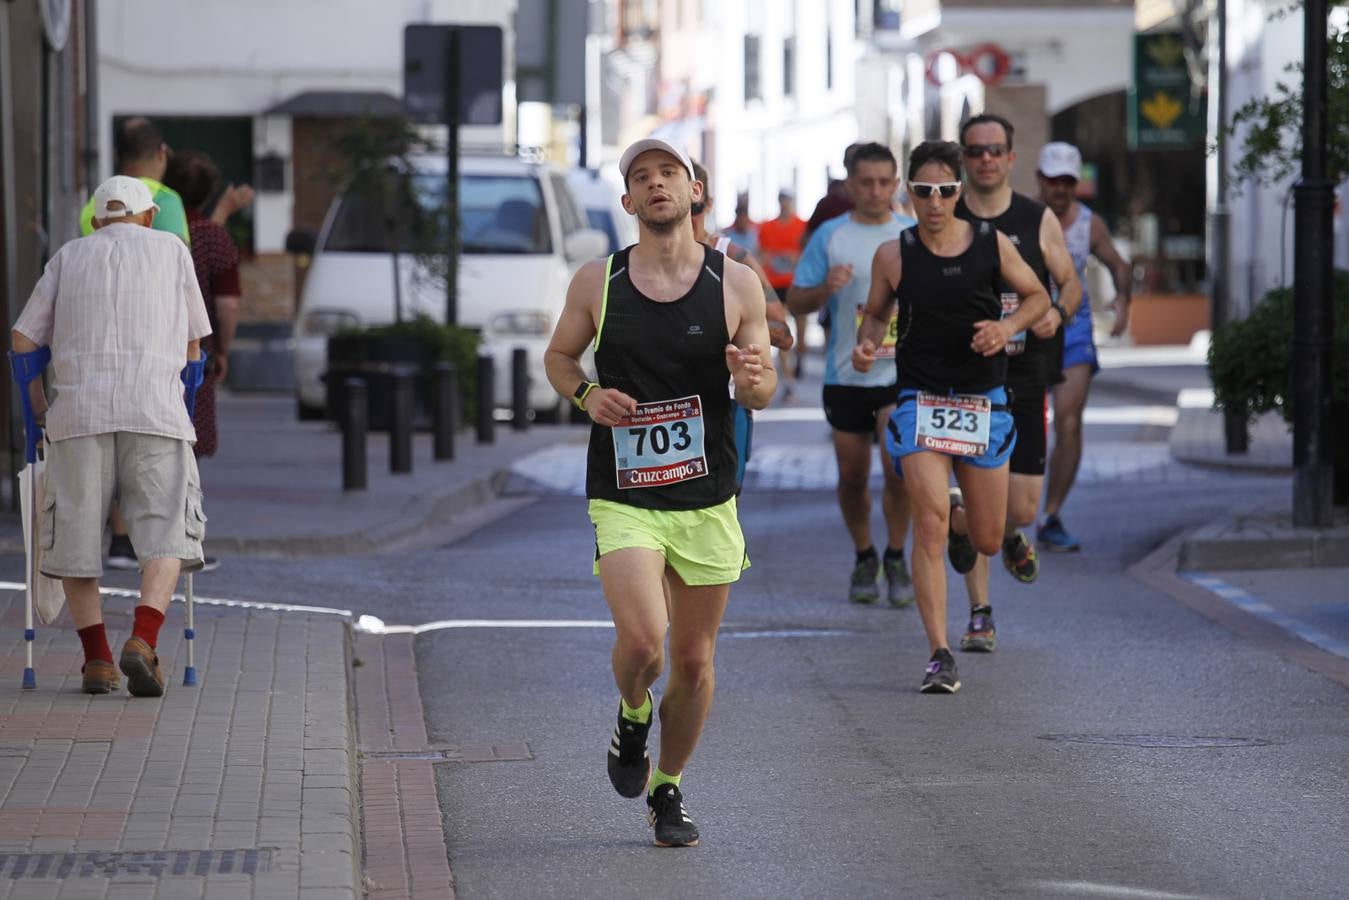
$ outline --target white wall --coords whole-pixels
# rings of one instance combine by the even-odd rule
[[[1229,205],[1231,214],[1232,298],[1235,315],[1245,315],[1268,289],[1293,282],[1293,205],[1289,193],[1296,175],[1271,188],[1247,183],[1235,187]],[[1301,9],[1280,19],[1269,19],[1271,0],[1229,0],[1229,115],[1251,98],[1272,95],[1277,81],[1288,81],[1287,64],[1302,61],[1303,21]],[[1240,137],[1229,146],[1229,161],[1234,165],[1241,152]],[[1336,228],[1343,234],[1343,216]]]
[[[986,41],[999,44],[1008,53],[1025,52],[1025,76],[1019,82],[1046,86],[1048,111],[1052,115],[1092,97],[1126,88],[1131,80],[1134,21],[1133,9],[1066,9],[1018,8],[1014,3],[990,4],[982,8],[943,8],[940,27],[923,37],[923,46],[938,49],[948,46],[966,50]]]
[[[259,153],[271,149],[289,159],[289,123],[260,117],[264,110],[300,92],[311,90],[381,91],[401,97],[403,28],[411,22],[448,22],[498,24],[507,27],[508,71],[510,55],[509,27],[515,0],[233,0],[228,3],[183,2],[179,0],[139,0],[98,5],[100,155],[102,172],[112,174],[111,121],[115,115],[130,113],[171,116],[256,116],[255,139]],[[255,213],[258,251],[278,251],[290,222],[291,197],[288,193],[261,198]],[[464,143],[501,139],[498,129],[475,135],[465,128]]]
[[[704,26],[707,65],[716,66],[715,104],[716,158],[710,166],[714,183],[715,221],[722,227],[731,221],[738,192],[749,191],[751,218],[762,219],[777,215],[777,191],[784,187],[796,192],[800,214],[807,217],[827,187],[829,175],[842,176],[842,151],[858,137],[855,109],[857,54],[852,0],[748,0],[742,3],[711,4]],[[762,37],[761,99],[744,101],[743,40],[750,29]],[[783,39],[794,31],[796,38],[797,71],[792,97],[783,96]],[[826,34],[833,38],[833,87],[825,87]]]

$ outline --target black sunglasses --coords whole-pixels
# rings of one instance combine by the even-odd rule
[[[954,196],[959,191],[960,182],[954,180],[953,182],[935,183],[909,182],[909,192],[919,199],[927,199],[931,197],[935,189],[943,199],[948,199]]]
[[[1000,158],[1007,152],[1008,148],[1005,144],[997,143],[990,144],[974,144],[964,145],[963,150],[963,154],[966,158],[973,159],[977,159],[982,157],[986,154],[994,158]]]

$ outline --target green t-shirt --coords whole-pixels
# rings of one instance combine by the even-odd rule
[[[176,191],[148,177],[141,177],[140,180],[150,188],[153,200],[159,209],[152,223],[152,228],[175,234],[190,247],[190,237],[184,204]],[[80,222],[81,236],[87,236],[93,232],[94,202],[92,196],[81,211]]]

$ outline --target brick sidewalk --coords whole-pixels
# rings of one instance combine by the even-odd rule
[[[183,607],[175,603],[161,636],[159,652],[169,686],[163,699],[132,698],[124,692],[94,697],[80,693],[80,646],[71,626],[38,628],[35,649],[37,691],[20,690],[23,655],[22,593],[5,592],[0,598],[0,675],[10,680],[0,687],[0,898],[155,898],[355,900],[359,893],[354,751],[347,683],[347,623],[338,617],[199,606],[197,616],[199,686],[181,687]],[[105,615],[115,653],[130,632],[133,599],[106,598]]]

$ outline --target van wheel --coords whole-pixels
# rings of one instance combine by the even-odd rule
[[[326,419],[326,409],[322,406],[314,406],[304,403],[302,399],[296,396],[296,416],[299,421],[316,421]]]

